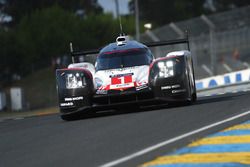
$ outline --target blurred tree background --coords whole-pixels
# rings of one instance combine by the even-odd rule
[[[28,74],[51,65],[52,58],[58,57],[69,53],[69,43],[73,41],[74,47],[84,49],[84,50],[89,49],[99,48],[109,42],[113,42],[120,32],[119,27],[119,22],[111,13],[105,14],[102,12],[102,8],[98,5],[97,1],[89,0],[74,0],[70,1],[62,0],[54,0],[56,1],[46,0],[37,1],[31,0],[8,0],[2,4],[1,11],[13,17],[13,19],[9,24],[0,26],[0,69],[2,78],[10,80],[13,75],[24,76]],[[129,34],[134,34],[134,20],[133,16],[128,16],[126,17],[122,17],[124,31]]]
[[[112,42],[120,32],[118,19],[114,18],[112,14],[103,13],[103,8],[99,5],[97,0],[37,0],[0,0],[0,14],[5,14],[11,16],[12,20],[6,24],[0,24],[0,79],[6,78],[10,80],[13,75],[24,76],[37,70],[51,65],[52,58],[64,55],[69,52],[69,42],[73,42],[74,47],[86,50],[87,49],[99,48],[109,42]],[[247,0],[236,1],[238,0],[194,0],[190,1],[182,0],[169,1],[161,0],[139,0],[141,29],[141,33],[143,29],[142,23],[149,22],[154,23],[154,28],[175,21],[186,19],[208,13],[216,12],[250,4]],[[134,0],[131,0],[129,4],[131,14],[122,17],[123,31],[132,36],[135,34],[134,14]],[[110,0],[110,4],[115,2]]]
[[[171,1],[163,0],[138,0],[139,4],[139,10],[140,19],[142,19],[146,22],[148,22],[152,23],[155,27],[164,25],[165,24],[182,20],[188,19],[194,17],[200,16],[202,14],[208,14],[217,12],[221,12],[227,10],[243,6],[250,5],[250,1],[248,0],[188,0],[175,0]],[[135,8],[134,1],[136,0],[131,0],[129,4],[129,8],[132,14],[135,12]]]

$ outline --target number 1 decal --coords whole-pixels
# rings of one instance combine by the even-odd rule
[[[132,75],[129,75],[125,76],[115,77],[111,78],[111,85],[122,84],[127,83],[131,83],[132,81]]]

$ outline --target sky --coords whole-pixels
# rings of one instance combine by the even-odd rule
[[[99,4],[103,7],[105,13],[106,12],[112,12],[114,16],[116,16],[116,12],[114,11],[116,11],[115,6],[115,0],[98,0]],[[120,14],[124,15],[122,14],[127,14],[129,13],[128,4],[129,0],[118,0],[120,13]]]

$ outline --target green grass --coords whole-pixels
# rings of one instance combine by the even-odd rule
[[[59,113],[59,111],[58,107],[49,107],[51,108],[36,109],[38,110],[26,111],[20,112],[20,111],[4,112],[0,112],[0,120],[9,119],[22,118],[27,117],[38,116],[42,116],[54,114]]]
[[[57,105],[56,80],[55,82],[55,71],[50,68],[46,68],[36,72],[28,76],[13,84],[12,87],[21,87],[23,91],[25,108],[29,109],[35,109],[48,107]]]

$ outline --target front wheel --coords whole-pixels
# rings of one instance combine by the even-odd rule
[[[71,121],[83,119],[92,117],[94,113],[95,112],[91,112],[89,109],[88,111],[80,112],[69,114],[63,114],[60,116],[62,120],[67,121]]]
[[[188,90],[192,93],[188,100],[184,103],[187,105],[190,105],[196,102],[197,98],[197,94],[195,88],[193,88],[193,93],[191,87],[188,88],[191,90]]]
[[[196,102],[197,98],[197,93],[195,91],[192,95],[192,102]]]
[[[62,115],[60,116],[62,120],[67,121],[72,121],[76,119],[77,118],[74,114],[70,114],[68,115]]]

